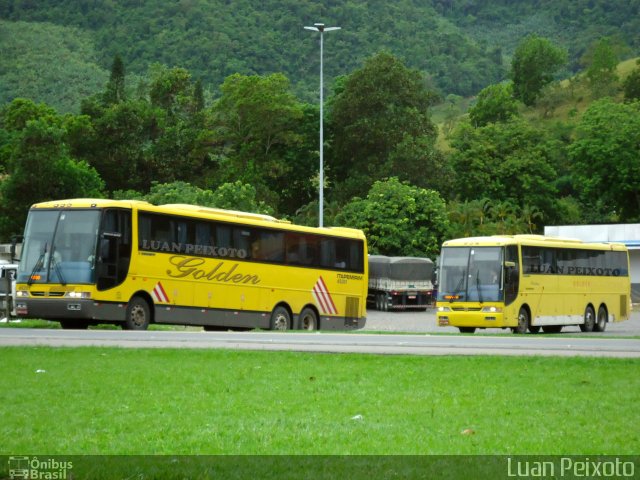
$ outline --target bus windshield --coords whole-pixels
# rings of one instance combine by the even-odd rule
[[[504,281],[502,265],[503,261],[503,247],[443,247],[441,254],[441,260],[439,274],[439,282],[438,301],[461,301],[486,302],[496,302],[504,300]]]
[[[24,241],[17,281],[28,283],[76,283],[93,283],[95,279],[95,256],[101,211],[95,210],[32,210],[29,214],[26,225]]]

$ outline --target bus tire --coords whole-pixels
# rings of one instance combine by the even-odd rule
[[[299,319],[299,325],[301,330],[311,331],[318,330],[318,322],[316,312],[312,308],[306,307],[301,311]]]
[[[518,324],[513,330],[513,334],[525,334],[529,328],[530,324],[529,313],[525,307],[521,307],[519,311],[518,318]]]
[[[458,327],[460,333],[469,333],[473,334],[475,332],[476,328],[474,327]]]
[[[129,302],[127,306],[125,322],[123,324],[123,329],[128,330],[147,330],[151,317],[151,313],[149,305],[146,300],[139,296],[134,296]]]
[[[584,323],[580,325],[580,330],[583,332],[592,332],[594,328],[595,322],[595,313],[592,307],[590,305],[586,307],[584,315]]]
[[[286,331],[291,328],[291,316],[289,312],[286,308],[282,306],[277,306],[273,311],[271,316],[270,325],[270,330]]]
[[[607,311],[604,305],[601,305],[599,308],[596,322],[594,326],[594,331],[599,332],[604,332],[606,328],[607,322]]]

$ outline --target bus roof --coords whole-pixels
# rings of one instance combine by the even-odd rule
[[[292,224],[290,221],[280,219],[267,215],[186,204],[167,204],[157,206],[145,201],[135,200],[122,200],[79,198],[42,202],[31,205],[31,209],[97,208],[119,208],[140,209],[156,213],[177,215],[251,225],[268,227],[309,233],[340,236],[352,238],[365,239],[364,233],[360,230],[344,227],[329,227],[319,228]]]
[[[502,235],[484,236],[461,238],[449,240],[443,243],[443,247],[456,246],[495,246],[514,245],[543,246],[561,248],[582,248],[616,250],[627,250],[623,243],[619,243],[587,242],[577,239],[528,234],[521,234],[517,235]]]

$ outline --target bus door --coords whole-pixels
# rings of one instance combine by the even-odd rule
[[[131,258],[131,214],[130,210],[112,209],[106,209],[103,214],[99,232],[98,253],[96,265],[97,273],[97,290],[104,290],[115,287],[123,282],[127,275]]]
[[[518,253],[518,247],[515,245],[509,245],[505,247],[504,260],[504,298],[505,308],[504,313],[506,322],[512,321],[516,325],[519,306],[515,304],[518,297],[520,283],[520,263]]]

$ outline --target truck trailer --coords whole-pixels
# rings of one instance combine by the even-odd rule
[[[369,260],[369,278],[367,304],[381,311],[414,309],[423,311],[434,302],[435,297],[434,282],[434,262],[428,258],[414,257],[391,257],[379,255],[370,255]]]

